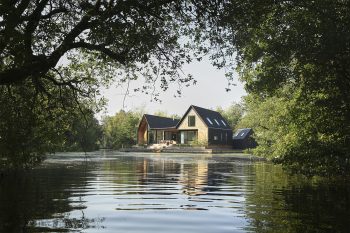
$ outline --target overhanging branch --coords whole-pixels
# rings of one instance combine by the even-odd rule
[[[103,53],[109,57],[115,60],[124,65],[126,64],[126,57],[127,51],[123,51],[119,53],[113,51],[107,48],[103,45],[99,44],[99,45],[92,44],[84,42],[77,42],[72,44],[72,48],[84,48],[88,50],[94,51],[98,51]]]

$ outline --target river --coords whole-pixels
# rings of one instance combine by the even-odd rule
[[[81,153],[61,153],[51,156],[39,167],[26,171],[10,173],[0,179],[0,233],[21,232],[121,232],[164,233],[181,232],[185,233],[268,232],[349,232],[350,208],[350,183],[319,180],[310,180],[297,176],[290,176],[284,173],[280,167],[268,163],[237,159],[228,155],[154,154],[137,154],[101,151],[85,155]]]

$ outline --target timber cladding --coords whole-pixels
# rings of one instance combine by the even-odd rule
[[[228,123],[219,112],[191,105],[181,119],[174,119],[146,114],[144,115],[142,120],[139,125],[138,132],[138,144],[151,144],[168,143],[175,144],[177,143],[186,145],[188,144],[192,145],[213,146],[232,146],[232,130]]]
[[[217,129],[213,128],[209,128],[208,137],[208,144],[211,145],[232,145],[232,131],[230,130]]]
[[[176,128],[179,130],[199,130],[197,131],[198,135],[198,142],[208,142],[208,128],[201,118],[193,108],[184,116],[182,123]],[[188,116],[195,116],[195,125],[193,126],[189,126],[188,121]]]

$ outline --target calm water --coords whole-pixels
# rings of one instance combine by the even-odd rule
[[[23,173],[9,174],[0,180],[0,232],[147,232],[157,233],[186,232],[216,233],[235,232],[350,232],[350,185],[345,183],[310,181],[296,177],[290,177],[283,173],[279,167],[264,163],[256,163],[248,161],[239,161],[224,155],[212,156],[164,154],[126,154],[101,152],[101,154],[89,154],[87,160],[80,153],[60,154],[50,158],[40,167]]]

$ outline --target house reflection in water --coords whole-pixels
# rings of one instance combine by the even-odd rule
[[[199,160],[195,163],[183,161],[170,160],[160,159],[157,161],[144,158],[145,159],[136,166],[137,174],[139,174],[138,181],[139,184],[147,184],[152,181],[152,182],[163,183],[179,183],[182,187],[179,189],[182,190],[182,194],[193,196],[197,195],[206,194],[205,190],[208,184],[208,160]]]
[[[207,186],[208,182],[208,161],[206,160],[199,160],[197,163],[181,164],[181,171],[179,181],[183,186],[182,188],[183,192],[184,193],[191,196],[200,195],[206,194],[205,187]]]

